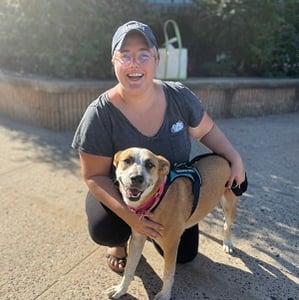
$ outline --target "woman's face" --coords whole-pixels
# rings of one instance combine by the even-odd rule
[[[143,36],[138,33],[132,33],[127,36],[124,41],[120,50],[119,51],[115,51],[112,59],[112,63],[114,66],[115,73],[118,80],[122,87],[131,91],[141,91],[152,85],[158,63],[157,55],[155,50],[149,48]]]

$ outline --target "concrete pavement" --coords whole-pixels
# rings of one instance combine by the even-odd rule
[[[84,198],[87,190],[80,177],[79,165],[76,153],[69,148],[73,133],[58,133],[13,122],[0,117],[0,224],[1,228],[0,243],[0,299],[24,299],[29,300],[40,299],[106,299],[105,291],[110,285],[119,283],[120,276],[109,270],[104,259],[105,249],[94,244],[88,236],[84,208]],[[220,209],[216,209],[200,225],[201,230],[199,252],[194,262],[184,265],[178,265],[175,280],[172,299],[180,300],[203,299],[220,300],[233,299],[283,300],[299,299],[298,249],[299,217],[298,209],[299,197],[299,113],[263,117],[217,120],[217,122],[243,156],[247,169],[250,185],[247,193],[239,201],[237,219],[233,231],[236,250],[232,257],[223,253],[221,244],[222,232],[222,219]],[[161,287],[161,279],[163,260],[156,252],[151,244],[147,242],[135,279],[123,300],[152,299]],[[194,146],[193,154],[203,150],[197,146]]]

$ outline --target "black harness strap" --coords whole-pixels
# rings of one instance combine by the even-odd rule
[[[174,180],[180,177],[186,177],[190,179],[192,181],[193,185],[192,190],[193,196],[193,200],[192,209],[190,215],[191,216],[194,212],[197,206],[199,199],[200,192],[200,188],[202,181],[201,176],[198,170],[198,169],[191,165],[191,163],[182,163],[178,164],[175,164],[172,168],[169,174],[168,174],[163,193],[160,199],[160,201],[161,201],[168,189],[168,188]],[[156,207],[152,210],[156,209],[159,203],[158,203]]]
[[[186,177],[190,179],[192,181],[193,185],[192,190],[193,196],[193,200],[192,209],[190,215],[191,216],[194,212],[197,206],[199,200],[200,190],[200,189],[202,182],[201,176],[197,168],[191,165],[191,163],[179,163],[181,164],[176,164],[172,170],[170,172],[166,183],[169,185],[176,179],[180,177]]]

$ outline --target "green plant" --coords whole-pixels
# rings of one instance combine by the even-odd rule
[[[189,58],[192,62],[191,73],[195,75],[208,76],[299,76],[298,64],[299,60],[298,36],[299,32],[299,0],[193,0],[192,10],[186,15],[171,15],[180,23],[184,44],[189,50]]]
[[[110,49],[112,34],[121,23],[134,19],[150,24],[156,35],[160,46],[164,41],[163,32],[163,22],[170,18],[175,19],[180,27],[184,47],[188,48],[189,76],[299,76],[299,0],[194,0],[182,9],[169,10],[155,5],[150,5],[147,0],[4,0],[0,2],[0,67],[21,72],[28,72],[63,78],[113,78],[110,60],[111,56]]]
[[[143,1],[123,0],[106,1],[88,0],[7,0],[2,3],[0,18],[1,25],[0,44],[5,46],[0,49],[0,61],[2,66],[23,71],[59,77],[75,77],[104,78],[111,77],[110,48],[112,33],[119,24],[133,18],[141,18],[143,11]]]

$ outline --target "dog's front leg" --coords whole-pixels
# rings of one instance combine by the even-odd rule
[[[142,252],[146,239],[146,237],[137,233],[133,231],[132,230],[131,240],[130,238],[129,246],[129,250],[127,262],[124,274],[122,280],[120,284],[116,286],[114,286],[107,290],[107,293],[110,299],[118,299],[125,294],[126,294],[128,287],[131,281],[133,280],[136,268],[140,259]]]
[[[169,300],[171,297],[171,292],[174,280],[175,271],[176,267],[176,263],[178,246],[180,244],[176,244],[171,247],[164,250],[164,268],[163,281],[163,285],[161,291],[155,296],[154,300]]]

